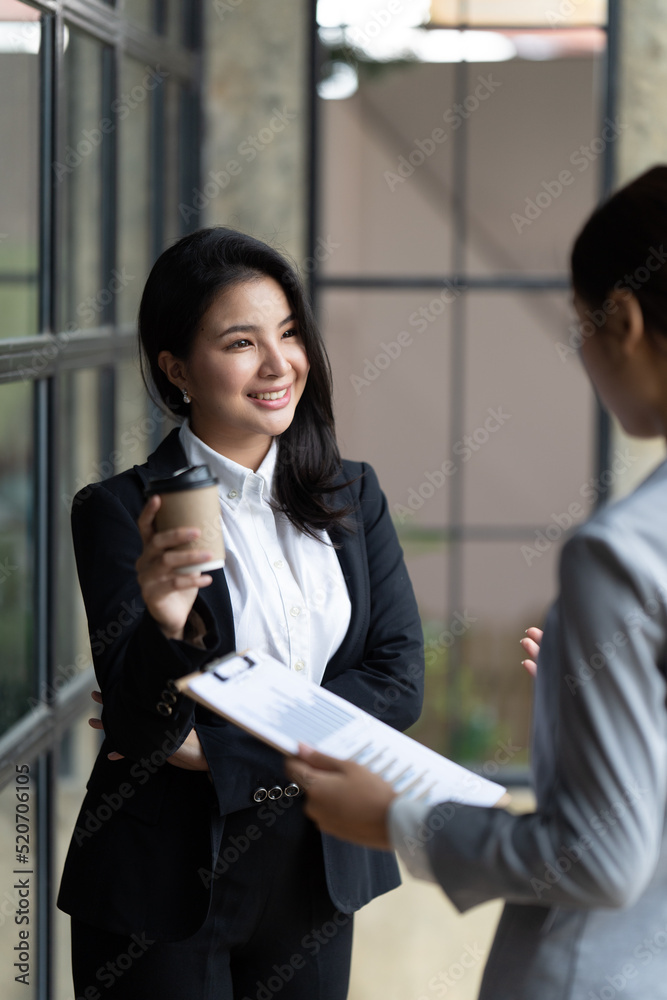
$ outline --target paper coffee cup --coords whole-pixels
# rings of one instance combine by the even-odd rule
[[[162,501],[155,518],[156,531],[163,531],[181,527],[198,528],[201,533],[198,538],[175,547],[172,551],[209,550],[213,557],[205,562],[179,567],[176,572],[182,574],[206,571],[225,567],[225,550],[222,531],[222,521],[217,479],[212,475],[207,464],[179,470],[171,477],[151,480],[145,494],[147,498],[158,494]]]

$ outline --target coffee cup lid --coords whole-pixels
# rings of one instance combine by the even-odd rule
[[[149,484],[145,492],[146,497],[158,494],[184,491],[218,485],[218,479],[212,474],[207,464],[189,467],[178,470],[169,477],[149,479]]]

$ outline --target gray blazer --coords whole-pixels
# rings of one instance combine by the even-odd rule
[[[427,818],[426,848],[435,877],[460,911],[497,897],[507,900],[484,976],[480,1000],[654,1000],[667,997],[667,830],[665,819],[667,796],[667,461],[630,496],[596,514],[564,545],[560,566],[560,593],[547,619],[536,680],[532,746],[534,784],[538,806],[534,814],[515,816],[503,810],[446,804],[436,807]]]

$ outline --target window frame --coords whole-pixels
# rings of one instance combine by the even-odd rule
[[[53,904],[59,873],[54,870],[54,808],[60,741],[70,727],[90,706],[90,692],[95,683],[92,667],[55,691],[55,607],[58,546],[72,543],[58,537],[57,506],[59,494],[57,460],[59,383],[62,373],[75,369],[97,369],[102,373],[98,403],[100,431],[97,448],[100,459],[114,451],[116,367],[135,357],[135,326],[117,324],[114,301],[106,309],[101,327],[70,334],[65,355],[58,335],[59,249],[62,226],[62,197],[52,166],[64,141],[61,135],[64,27],[77,28],[102,46],[102,107],[109,107],[119,93],[120,63],[124,55],[165,67],[180,86],[179,147],[179,201],[200,183],[200,152],[202,132],[202,9],[197,0],[182,0],[180,32],[184,44],[177,45],[164,35],[166,0],[152,0],[153,31],[144,30],[128,19],[124,0],[111,5],[95,0],[23,0],[41,14],[42,39],[39,55],[39,334],[0,339],[0,385],[28,379],[33,385],[33,486],[35,501],[32,526],[34,539],[33,596],[35,615],[34,662],[35,690],[52,692],[0,736],[0,790],[13,781],[16,763],[30,763],[33,776],[33,835],[38,846],[33,860],[39,877],[35,901],[36,952],[31,966],[36,997],[45,1000],[53,995]],[[101,237],[102,268],[108,275],[117,264],[118,145],[114,130],[103,144],[102,183],[108,195],[102,200]],[[162,191],[162,139],[165,102],[162,98],[151,102],[150,145],[151,176],[158,180],[149,196],[151,220],[150,242],[154,258],[162,250],[163,228],[157,197]],[[39,372],[35,371],[33,351],[38,351],[45,363]],[[181,234],[192,228],[180,219]]]

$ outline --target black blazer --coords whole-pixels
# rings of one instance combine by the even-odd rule
[[[169,682],[236,648],[232,611],[224,570],[213,571],[213,584],[199,592],[195,606],[207,626],[204,650],[165,637],[144,606],[134,566],[142,548],[136,520],[145,502],[143,492],[149,477],[168,475],[188,464],[175,429],[143,465],[79,491],[73,502],[72,521],[77,567],[87,613],[96,675],[103,694],[104,742],[93,769],[65,863],[58,907],[87,923],[124,935],[142,931],[155,940],[181,940],[195,933],[207,916],[216,847],[213,831],[222,827],[214,818],[253,806],[254,789],[286,783],[282,755],[184,696],[179,696],[168,718],[156,710]],[[331,530],[352,603],[351,621],[343,643],[326,667],[322,685],[402,731],[418,719],[423,695],[423,655],[421,626],[416,603],[384,495],[370,466],[344,461],[343,476],[357,481],[337,494],[343,503],[352,501],[358,512],[356,531]],[[342,911],[351,912],[400,883],[395,857],[323,836],[323,850],[327,884],[333,903]],[[186,771],[163,762],[181,743],[194,724],[210,767],[210,774]],[[122,761],[109,761],[106,755],[113,749],[125,755]]]

